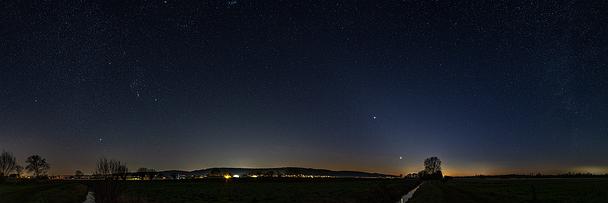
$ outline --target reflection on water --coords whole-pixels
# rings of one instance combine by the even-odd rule
[[[408,201],[413,195],[420,186],[421,184],[417,186],[417,187],[410,191],[401,198],[398,202],[399,203],[404,203]]]
[[[88,192],[86,198],[86,200],[82,203],[95,203],[95,199],[94,194],[93,192]]]

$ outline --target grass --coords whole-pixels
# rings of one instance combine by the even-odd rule
[[[27,203],[31,202],[40,203],[80,203],[84,201],[87,191],[87,186],[83,184],[64,182],[50,182],[46,183],[28,182],[16,182],[11,183],[0,183],[0,202],[5,203]]]
[[[220,179],[192,180],[180,181],[123,181],[125,190],[122,200],[129,202],[291,202],[396,202],[405,193],[417,185],[417,181],[400,179],[265,179],[235,179],[227,181]],[[524,179],[479,179],[475,178],[465,179],[456,178],[445,183],[428,181],[424,183],[413,196],[410,203],[477,202],[526,202],[544,203],[553,202],[587,202],[591,203],[608,202],[608,179],[604,178]],[[5,203],[17,202],[21,203],[34,202],[63,203],[82,202],[86,196],[87,188],[86,184],[95,184],[95,181],[79,182],[59,181],[42,183],[32,182],[10,182],[0,184],[0,202]]]
[[[536,203],[585,202],[591,203],[608,202],[608,179],[598,178],[572,178],[568,179],[455,179],[446,183],[438,182],[426,182],[419,188],[410,201],[410,203],[429,203],[460,202],[464,203],[471,202],[494,202],[498,203],[507,202],[532,202]]]
[[[123,195],[119,198],[121,202],[138,203],[148,203],[197,202],[321,202],[396,202],[403,195],[417,185],[418,181],[414,180],[394,179],[328,179],[258,178],[260,179],[233,179],[227,181],[223,179],[214,179],[171,181],[125,181],[121,182],[124,189]],[[29,202],[68,203],[84,201],[87,191],[87,185],[93,186],[102,182],[96,181],[59,181],[44,183],[29,182],[5,183],[0,184],[0,203],[10,203],[14,202],[25,203]]]
[[[287,179],[248,179],[232,180],[178,181],[154,181],[128,182],[127,186],[126,195],[132,199],[146,200],[142,202],[316,202],[320,203],[325,202],[395,202],[408,191],[416,186],[417,181],[413,180],[393,179]]]

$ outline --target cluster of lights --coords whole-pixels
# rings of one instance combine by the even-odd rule
[[[240,175],[233,175],[231,176],[227,174],[225,175],[224,176],[225,179],[236,178],[240,178]]]
[[[228,174],[227,174],[223,176],[225,179],[238,178],[242,177],[239,175],[232,175],[232,176]],[[252,176],[245,176],[247,177],[256,178],[259,176],[255,175],[250,175]]]

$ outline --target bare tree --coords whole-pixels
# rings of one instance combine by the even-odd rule
[[[127,167],[126,164],[124,164],[118,161],[119,162],[114,162],[112,163],[110,169],[111,167],[112,175],[115,177],[124,180],[126,180],[127,176],[129,172]]]
[[[116,160],[104,158],[100,158],[97,163],[96,171],[97,175],[101,176],[105,179],[115,179],[113,180],[121,179],[126,180],[126,177],[128,173],[128,169],[126,165],[126,164]]]
[[[149,168],[145,168],[141,167],[143,168],[139,168],[136,173],[142,180],[146,178],[146,177],[151,180],[152,179],[157,175],[157,171],[155,169]]]
[[[12,153],[8,152],[3,150],[1,154],[0,155],[0,178],[7,176],[15,169],[16,163],[16,159]]]
[[[121,180],[125,180],[128,173],[128,169],[126,164],[116,160],[104,158],[100,158],[97,162],[96,167],[96,174],[104,179],[104,180],[97,183],[94,188],[96,196],[96,202],[106,203],[107,202],[116,202],[122,194],[124,192],[125,188]]]
[[[15,171],[18,179],[19,178],[20,178],[22,173],[23,173],[24,168],[20,165],[16,165],[15,167]]]
[[[429,157],[431,158],[427,158],[424,162],[424,165],[425,167],[423,175],[427,178],[430,179],[439,179],[443,177],[441,169],[441,161],[439,158],[435,157]]]
[[[111,172],[110,171],[110,165],[109,162],[111,161],[105,158],[101,158],[97,161],[96,166],[96,174],[106,179],[110,176]]]
[[[438,172],[441,171],[441,162],[439,158],[435,157],[431,157],[429,158],[428,158],[424,161],[425,171],[428,174],[433,174]]]
[[[28,171],[33,173],[35,177],[39,177],[42,175],[46,175],[46,174],[50,168],[50,165],[45,161],[47,160],[43,158],[38,155],[33,155],[29,157],[28,157],[26,161],[27,165],[26,168]]]
[[[75,173],[75,177],[78,179],[82,178],[83,175],[84,177],[84,173],[82,171],[78,170],[76,170]]]

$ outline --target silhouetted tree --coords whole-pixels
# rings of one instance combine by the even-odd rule
[[[75,173],[75,177],[78,179],[82,178],[83,175],[84,177],[84,173],[82,171],[78,170],[76,170]]]
[[[208,174],[208,176],[213,177],[218,177],[223,175],[221,170],[217,169],[218,168],[213,168],[213,170],[212,168]]]
[[[441,169],[441,161],[439,158],[435,157],[432,157],[425,159],[424,164],[425,168],[420,177],[424,179],[441,179],[443,176]]]
[[[146,173],[148,169],[146,168],[142,168],[144,167],[137,169],[136,174],[139,178],[143,180],[146,176]]]
[[[46,174],[50,168],[50,165],[45,161],[47,160],[43,158],[38,155],[33,155],[29,157],[28,157],[26,161],[27,165],[26,168],[29,172],[33,173],[36,178],[43,176],[41,175],[46,175]]]
[[[100,158],[97,163],[96,170],[96,174],[104,178],[105,179],[121,179],[126,180],[126,177],[128,173],[128,169],[126,165],[126,164],[116,160],[111,160],[104,158]]]
[[[157,175],[157,171],[154,169],[149,168],[145,168],[141,167],[143,168],[139,168],[136,173],[142,180],[147,177],[148,179],[152,180]]]
[[[264,175],[270,177],[274,177],[275,173],[273,172],[275,171],[270,170],[266,171]]]
[[[94,188],[96,196],[96,202],[101,203],[110,203],[117,202],[121,194],[124,192],[125,188],[121,180],[125,180],[128,173],[128,169],[126,164],[116,160],[112,160],[104,158],[100,158],[96,164],[96,175],[102,177],[103,181],[98,181]]]
[[[420,170],[417,174],[418,178],[423,178],[426,174],[426,173],[423,169],[421,172]]]
[[[441,161],[436,157],[432,157],[428,158],[424,161],[425,171],[428,174],[433,174],[438,172],[441,171]]]
[[[441,180],[445,183],[453,179],[453,177],[449,176],[443,176],[445,177]]]
[[[3,150],[1,154],[0,155],[0,178],[1,180],[4,176],[8,176],[15,168],[16,164],[16,159],[13,155],[12,153],[8,152]]]
[[[15,171],[18,179],[19,178],[20,178],[22,173],[23,173],[24,168],[20,165],[16,165],[15,167]]]

